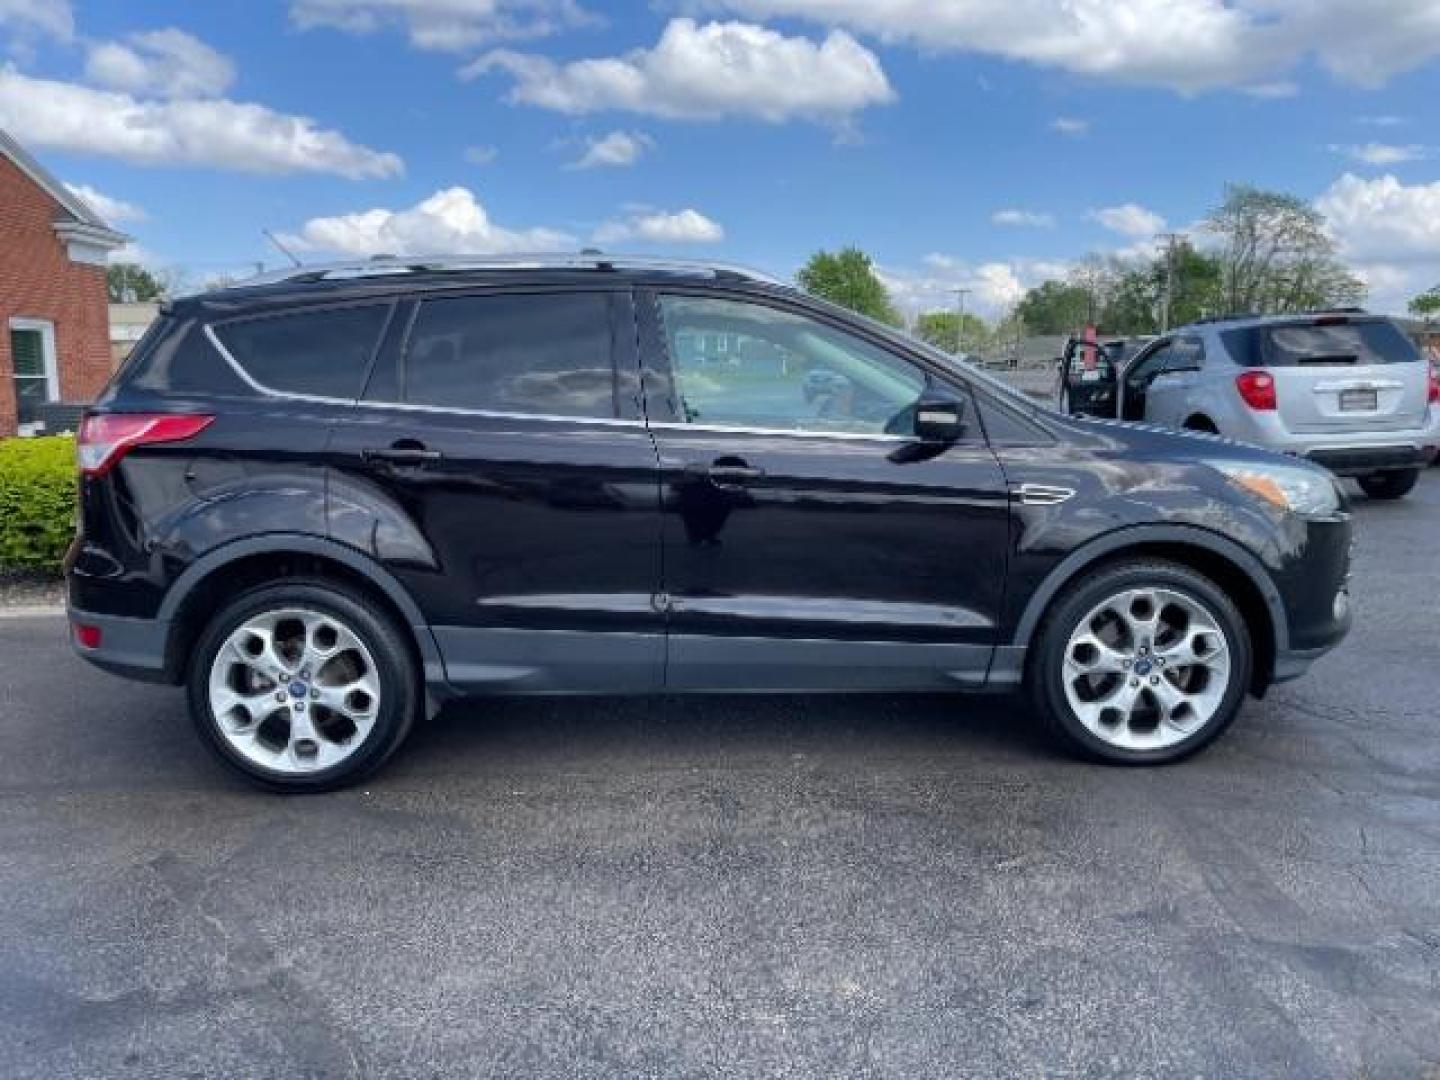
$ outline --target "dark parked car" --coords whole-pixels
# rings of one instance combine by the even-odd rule
[[[751,273],[715,266],[587,256],[533,260],[393,260],[295,271],[172,303],[87,416],[80,437],[82,527],[68,558],[71,633],[82,656],[117,673],[185,685],[199,735],[231,767],[277,790],[328,789],[378,768],[422,712],[458,695],[680,691],[993,691],[1027,687],[1042,714],[1078,749],[1111,763],[1171,762],[1206,745],[1232,721],[1245,697],[1300,674],[1348,630],[1349,513],[1334,480],[1317,466],[1217,440],[1059,416],[920,343]],[[807,402],[778,366],[699,365],[674,343],[709,335],[761,345],[847,379],[847,392]]]

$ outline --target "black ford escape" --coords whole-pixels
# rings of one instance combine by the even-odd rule
[[[1026,685],[1041,713],[1082,752],[1119,763],[1177,760],[1217,737],[1250,694],[1300,674],[1348,630],[1349,514],[1333,478],[1319,467],[1217,439],[1058,416],[919,343],[746,271],[687,263],[585,256],[531,260],[390,260],[297,271],[173,303],[89,413],[80,436],[82,527],[68,559],[72,640],[87,660],[122,674],[186,685],[197,730],[227,764],[283,791],[328,789],[376,769],[399,745],[419,713],[459,694],[753,690],[1004,690]]]

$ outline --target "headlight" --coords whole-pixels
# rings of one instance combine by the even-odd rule
[[[1224,475],[1233,485],[1283,510],[1308,516],[1326,516],[1340,510],[1340,498],[1334,482],[1328,475],[1309,468],[1272,464],[1257,464],[1238,461],[1211,460],[1206,463]]]

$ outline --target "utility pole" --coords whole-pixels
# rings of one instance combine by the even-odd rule
[[[968,288],[958,288],[954,290],[957,294],[958,308],[956,339],[956,355],[959,356],[963,353],[964,339],[965,299],[973,290]]]
[[[1184,239],[1184,234],[1172,233],[1160,233],[1156,239],[1165,243],[1165,253],[1166,269],[1164,299],[1161,324],[1161,333],[1169,333],[1174,295],[1175,252],[1177,243]]]

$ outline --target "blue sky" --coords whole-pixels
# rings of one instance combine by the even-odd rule
[[[233,0],[82,3],[78,0],[0,0],[0,123],[134,236],[140,257],[198,278],[280,260],[260,232],[271,228],[310,260],[357,252],[600,247],[722,257],[788,275],[814,250],[853,242],[871,252],[907,308],[946,304],[947,289],[965,285],[991,313],[1088,252],[1143,252],[1161,229],[1192,229],[1234,180],[1296,192],[1325,210],[1343,254],[1371,282],[1373,303],[1389,309],[1440,281],[1440,150],[1433,103],[1440,98],[1440,0],[785,0],[607,4],[585,0]]]

